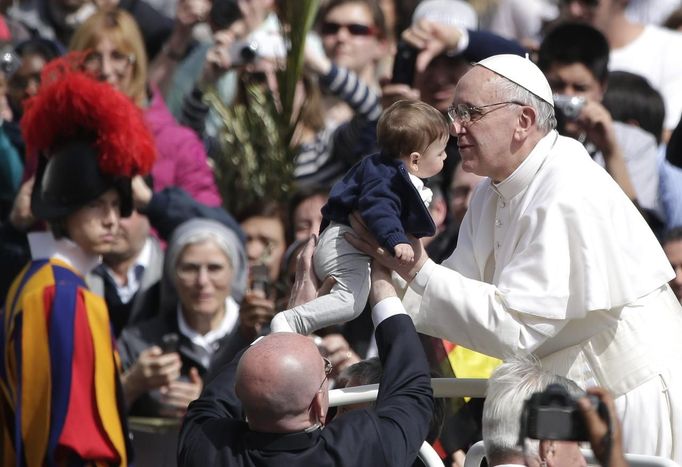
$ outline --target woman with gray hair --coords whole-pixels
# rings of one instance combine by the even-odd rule
[[[233,231],[217,221],[206,219],[194,219],[180,225],[171,237],[165,257],[163,295],[166,303],[160,315],[149,321],[123,330],[119,342],[119,349],[125,372],[122,379],[124,392],[132,414],[146,416],[182,416],[190,402],[198,397],[203,385],[202,379],[211,368],[217,354],[234,353],[248,343],[239,332],[239,303],[245,292],[247,276],[247,262],[244,246]],[[167,297],[172,297],[172,304],[168,305]]]

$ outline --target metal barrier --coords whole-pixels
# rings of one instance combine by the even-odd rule
[[[434,397],[484,397],[486,391],[487,383],[487,379],[432,378],[432,386],[434,393]],[[335,389],[329,391],[329,403],[330,407],[375,401],[378,393],[379,384],[367,385],[347,388]],[[425,441],[422,445],[419,451],[418,456],[427,467],[443,467],[443,463],[440,457],[429,443]]]
[[[485,393],[487,385],[487,379],[433,378],[432,379],[432,387],[434,391],[434,397],[442,397],[446,398],[457,397],[485,397]],[[368,402],[376,400],[379,384],[366,385],[348,388],[335,389],[329,390],[329,406],[336,406]]]

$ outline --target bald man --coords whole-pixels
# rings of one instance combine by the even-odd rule
[[[347,413],[327,424],[328,396],[328,376],[332,369],[330,363],[322,357],[311,339],[294,333],[275,333],[260,339],[216,376],[206,387],[201,397],[190,405],[180,434],[178,465],[183,466],[316,466],[370,466],[374,467],[408,465],[412,463],[427,433],[433,407],[428,365],[412,322],[406,314],[393,288],[388,271],[381,266],[372,268],[372,287],[369,296],[379,352],[384,371],[375,407]],[[247,420],[242,419],[242,409]]]

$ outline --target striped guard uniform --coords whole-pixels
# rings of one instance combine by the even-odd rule
[[[99,466],[128,464],[127,443],[122,394],[118,376],[118,357],[115,351],[106,304],[102,298],[89,291],[81,274],[67,262],[54,257],[31,261],[14,281],[0,315],[0,405],[2,466],[32,466],[74,464]]]

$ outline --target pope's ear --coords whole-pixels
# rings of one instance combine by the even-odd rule
[[[532,107],[528,106],[523,106],[517,118],[517,127],[514,135],[520,139],[525,139],[537,121],[537,114],[536,110]]]
[[[520,115],[519,116],[519,126],[527,131],[537,122],[537,111],[532,107],[528,106],[524,106]]]

